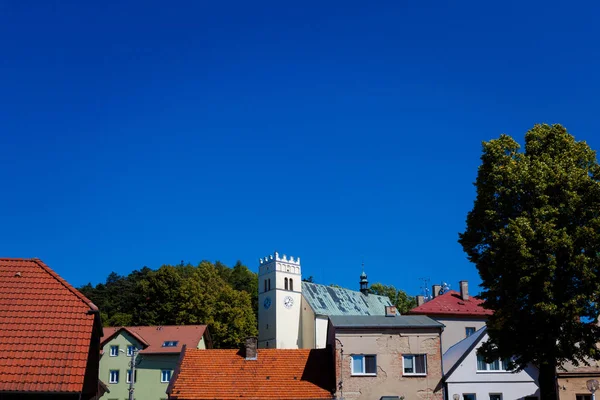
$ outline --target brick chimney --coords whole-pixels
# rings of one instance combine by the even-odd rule
[[[257,360],[257,337],[249,337],[245,339],[245,359],[248,360]]]
[[[441,285],[433,285],[432,288],[432,298],[435,298],[439,296],[439,293],[441,289]]]
[[[468,281],[461,281],[459,282],[460,288],[460,294],[461,298],[463,301],[467,301],[469,300],[468,287]]]
[[[423,305],[424,303],[424,296],[422,295],[417,295],[416,297],[417,307]]]

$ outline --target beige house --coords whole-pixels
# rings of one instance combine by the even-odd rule
[[[328,344],[335,352],[336,399],[361,400],[399,399],[403,397],[407,399],[443,399],[442,380],[442,357],[440,345],[440,336],[443,329],[443,325],[426,316],[396,316],[394,307],[389,307],[394,310],[387,316],[329,316]]]
[[[417,296],[417,306],[408,312],[409,315],[426,315],[439,322],[445,326],[441,339],[442,353],[445,353],[450,347],[466,338],[485,326],[488,316],[492,314],[491,310],[483,308],[481,299],[469,295],[467,281],[460,281],[460,292],[450,290],[440,295],[441,285],[433,285],[432,294],[433,298],[425,303],[422,296]]]
[[[557,381],[559,400],[592,400],[592,395],[586,385],[587,381],[595,379],[600,381],[600,361],[588,360],[589,365],[580,364],[578,367],[571,363],[567,363],[557,370]]]

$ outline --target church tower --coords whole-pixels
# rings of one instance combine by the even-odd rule
[[[281,256],[277,252],[260,260],[258,276],[259,281],[258,310],[258,323],[259,327],[258,346],[262,348],[295,349],[300,348],[300,320],[301,298],[301,275],[300,258]]]

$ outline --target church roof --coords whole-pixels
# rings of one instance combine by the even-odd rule
[[[327,286],[308,282],[302,282],[302,294],[313,310],[316,315],[330,316],[333,315],[385,315],[385,306],[392,305],[388,297],[371,294],[365,295],[359,291],[355,291],[343,288]]]

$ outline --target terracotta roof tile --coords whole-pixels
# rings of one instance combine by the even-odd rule
[[[433,316],[437,315],[460,316],[484,316],[491,315],[494,311],[483,308],[482,303],[484,301],[476,297],[470,296],[468,300],[462,300],[459,292],[452,290],[438,296],[418,307],[416,307],[409,311],[408,314],[415,314]]]
[[[116,327],[104,328],[104,336],[101,346],[105,346],[119,331],[124,330],[128,332],[143,344],[144,348],[139,353],[144,354],[180,353],[184,344],[189,348],[196,348],[207,330],[207,325],[180,325],[178,326],[147,326],[125,327]],[[178,341],[177,346],[169,347],[163,347],[164,341]],[[210,343],[207,343],[207,347],[210,347]]]
[[[95,316],[88,311],[98,309],[89,300],[38,259],[12,259],[0,258],[0,391],[57,392],[81,392],[83,385]]]
[[[294,400],[313,399],[331,399],[334,384],[332,376],[333,366],[331,351],[324,349],[315,350],[301,349],[297,350],[269,349],[259,349],[257,360],[246,360],[239,350],[202,350],[193,349],[185,351],[179,367],[169,388],[170,398],[181,400],[194,400],[215,399],[230,400],[243,398],[247,400],[268,399]]]

